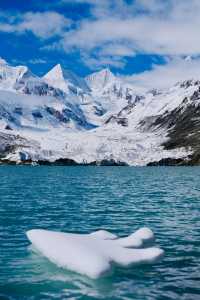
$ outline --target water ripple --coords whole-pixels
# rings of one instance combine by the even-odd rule
[[[0,299],[28,299],[32,300],[43,299],[94,299],[153,300],[157,299],[164,300],[195,300],[200,298],[200,213],[200,168],[121,168],[76,167],[0,167],[0,174],[1,179],[0,186]],[[31,251],[25,233],[28,229],[37,228],[82,233],[88,232],[102,228],[109,230],[119,235],[128,235],[141,226],[149,226],[155,231],[158,243],[165,249],[166,254],[164,260],[153,266],[140,266],[125,270],[117,267],[115,272],[109,277],[93,281],[80,275],[57,268],[46,259]]]

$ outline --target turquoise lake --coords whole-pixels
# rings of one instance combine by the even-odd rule
[[[167,300],[171,299],[192,300],[200,299],[200,167],[144,167],[139,168],[123,167],[60,167],[0,166],[0,300],[15,299],[74,299],[106,299]],[[59,268],[43,257],[31,251],[25,232],[31,229],[36,228],[79,233],[87,233],[100,229],[106,229],[120,236],[127,235],[144,226],[148,226],[153,230],[156,236],[156,244],[165,250],[165,255],[161,261],[153,265],[145,265],[124,269],[117,267],[111,276],[95,280]]]

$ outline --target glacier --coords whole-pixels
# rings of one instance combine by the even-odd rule
[[[4,59],[0,59],[0,137],[1,141],[0,158],[0,163],[23,163],[54,162],[60,159],[68,159],[79,164],[99,164],[103,161],[119,163],[135,166],[141,166],[167,159],[178,160],[185,163],[195,159],[198,164],[198,126],[200,99],[200,82],[194,79],[177,83],[170,88],[163,90],[141,90],[115,75],[108,69],[104,69],[91,74],[85,78],[81,78],[72,72],[64,69],[58,64],[44,76],[40,77],[34,74],[25,66],[11,66]],[[191,116],[191,110],[195,117]]]
[[[114,264],[123,267],[129,267],[136,264],[152,263],[163,257],[164,251],[157,247],[152,247],[142,248],[146,243],[151,242],[154,238],[153,232],[148,228],[142,228],[137,231],[128,237],[120,238],[107,231],[102,230],[88,234],[77,234],[49,231],[50,230],[35,229],[28,231],[26,234],[33,247],[40,252],[40,253],[58,266],[87,276],[93,279],[96,279],[110,272]]]

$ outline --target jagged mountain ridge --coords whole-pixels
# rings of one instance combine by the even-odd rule
[[[199,128],[200,98],[200,81],[190,80],[175,85],[168,90],[160,91],[153,90],[138,94],[134,86],[130,86],[117,77],[108,69],[93,73],[85,78],[81,78],[57,65],[41,78],[35,75],[25,66],[13,67],[0,59],[0,139],[3,146],[6,135],[6,151],[1,151],[1,157],[7,161],[38,161],[47,160],[52,162],[59,159],[69,159],[81,163],[91,163],[95,161],[120,161],[132,165],[145,165],[152,162],[168,159],[182,159],[184,163],[191,161],[194,155],[198,157]],[[16,147],[12,144],[16,135]],[[9,147],[9,138],[11,147]]]
[[[53,86],[62,90],[67,93],[71,90],[71,91],[76,93],[78,94],[85,93],[83,92],[88,93],[90,90],[85,79],[79,77],[71,71],[63,69],[60,64],[58,64],[46,74],[43,78],[46,82]]]
[[[98,91],[103,89],[108,86],[110,86],[116,82],[117,80],[117,79],[111,71],[107,68],[102,70],[91,74],[86,77],[86,79],[85,79],[89,87],[93,90],[98,90]]]
[[[26,67],[21,66],[17,67],[13,67],[5,63],[0,66],[0,74],[4,74],[0,78],[0,123],[5,122],[10,128],[17,129],[22,129],[27,126],[32,127],[32,129],[38,128],[44,129],[46,128],[64,126],[68,128],[76,128],[81,129],[81,127],[89,128],[94,127],[87,122],[83,112],[77,105],[77,104],[70,100],[64,90],[54,87],[42,79],[31,73],[31,71]]]

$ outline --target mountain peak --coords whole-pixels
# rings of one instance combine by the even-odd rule
[[[108,67],[104,68],[94,73],[108,73],[106,74],[112,73]]]
[[[60,64],[55,65],[44,77],[44,78],[51,80],[52,78],[52,80],[59,79],[64,79],[63,72],[62,68]]]
[[[109,85],[110,85],[115,82],[116,79],[114,75],[110,70],[109,68],[105,68],[90,75],[86,77],[86,81],[90,88],[93,89],[98,90],[104,88]]]
[[[116,77],[114,75],[108,67],[106,68],[104,68],[89,75],[89,76],[96,75],[103,76],[107,76]]]
[[[31,77],[35,77],[28,68],[29,67],[23,66],[12,66],[7,63],[4,59],[0,58],[0,80],[1,78],[0,85],[0,90],[11,90],[16,89],[16,88],[21,80],[26,80],[26,79]]]
[[[60,64],[56,64],[51,71],[55,70],[54,71],[54,72],[63,73],[63,70],[61,64],[59,63]]]
[[[49,83],[51,85],[56,88],[58,88],[66,92],[68,92],[68,86],[66,82],[65,81],[62,68],[60,64],[57,64],[43,77],[45,81]]]
[[[7,61],[1,57],[0,58],[0,65],[8,65]]]
[[[43,77],[47,82],[56,88],[58,88],[64,91],[65,92],[69,92],[70,86],[73,87],[83,90],[87,92],[89,91],[87,84],[84,79],[77,76],[77,75],[70,71],[62,67],[61,64],[57,64]]]

